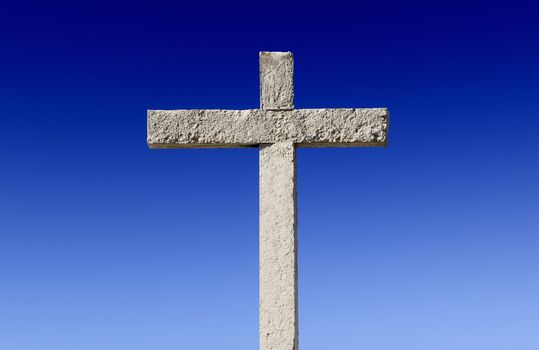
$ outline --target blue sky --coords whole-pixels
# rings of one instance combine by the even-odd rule
[[[294,51],[296,107],[388,107],[392,113],[388,148],[298,149],[300,341],[301,349],[438,350],[537,350],[539,346],[539,194],[538,139],[539,117],[539,7],[535,1],[382,2],[370,1],[317,3],[255,2],[151,2],[146,4],[92,1],[3,4],[0,16],[0,116],[0,350],[88,350],[257,349],[258,336],[258,150],[149,150],[146,145],[146,109],[199,108],[258,108],[258,51]]]

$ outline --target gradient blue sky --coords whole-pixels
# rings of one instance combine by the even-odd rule
[[[536,1],[510,1],[399,2],[373,1],[313,3],[261,2],[109,2],[94,1],[3,4],[0,13],[0,162],[0,350],[170,350],[257,349],[258,341],[258,150],[149,150],[146,145],[146,108],[258,108],[258,52],[265,49],[295,52],[296,107],[390,107],[391,117],[389,148],[298,150],[300,347],[309,350],[539,350],[539,169],[537,155],[539,148],[539,7]]]

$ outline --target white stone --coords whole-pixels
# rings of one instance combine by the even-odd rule
[[[387,139],[387,131],[389,115],[387,109],[383,108],[349,109],[302,109],[286,111],[246,110],[148,110],[148,143],[151,148],[212,147],[250,147],[262,144],[289,141],[304,147],[322,146],[326,147],[337,146],[385,146]]]
[[[293,55],[289,52],[260,52],[260,110],[149,110],[147,114],[147,143],[152,148],[231,147],[260,147],[260,339],[260,350],[298,350],[298,311],[296,170],[295,147],[374,146],[387,146],[389,111],[384,108],[304,109],[294,110],[293,69]]]
[[[260,349],[266,350],[275,349],[290,350],[297,349],[298,337],[297,271],[297,227],[295,147],[291,141],[260,146],[260,176],[260,239],[259,243],[260,265]]]
[[[279,110],[294,109],[294,104],[293,68],[293,54],[290,52],[260,52],[259,56],[260,68],[260,108],[270,110]]]

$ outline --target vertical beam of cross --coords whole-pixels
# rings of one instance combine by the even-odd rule
[[[260,213],[259,241],[260,267],[260,350],[297,350],[298,346],[297,231],[296,171],[295,146],[291,140],[270,144],[260,145],[259,169]],[[284,110],[292,110],[294,105],[293,86],[293,53],[267,52],[260,52],[260,87],[261,109]]]

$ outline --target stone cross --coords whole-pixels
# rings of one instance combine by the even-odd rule
[[[382,146],[387,145],[388,110],[384,108],[365,108],[294,109],[293,68],[294,63],[292,52],[259,52],[260,72],[260,109],[238,110],[149,110],[147,114],[147,141],[150,148],[237,147],[259,147],[259,181],[260,219],[259,224],[260,332],[260,350],[298,350],[298,300],[296,168],[295,147]]]

